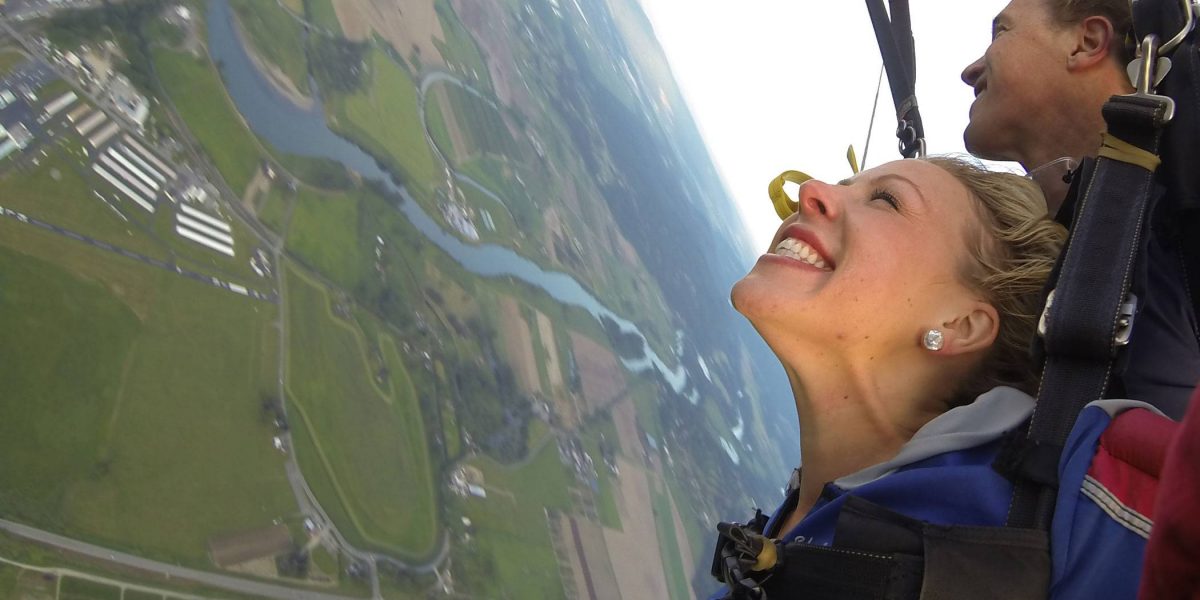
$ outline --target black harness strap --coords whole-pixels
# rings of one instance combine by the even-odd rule
[[[916,69],[914,40],[912,34],[908,0],[890,0],[890,17],[881,0],[865,0],[887,74],[898,123],[896,134],[899,140],[900,153],[906,158],[923,156],[925,152],[924,132],[915,94],[915,83]]]
[[[1019,473],[1009,517],[1009,526],[1048,528],[1057,487],[1055,473],[1046,470],[1056,463],[1077,416],[1087,403],[1106,396],[1117,354],[1127,341],[1137,301],[1129,293],[1151,203],[1154,162],[1146,157],[1156,157],[1167,115],[1165,103],[1153,97],[1136,95],[1112,97],[1103,109],[1110,140],[1097,160],[1089,181],[1085,182],[1066,248],[1060,259],[1058,276],[1043,313],[1043,325],[1039,327],[1045,359],[1037,405],[1017,468]]]
[[[720,533],[711,572],[714,577],[728,586],[724,600],[766,600],[803,597],[807,600],[913,600],[920,594],[923,562],[919,556],[882,552],[873,552],[821,546],[795,542],[783,544],[767,539],[761,540],[778,547],[777,561],[768,568],[758,571],[752,571],[753,557],[748,557],[746,540],[760,535],[766,520],[760,513],[746,525],[721,523],[718,528]],[[750,555],[759,550],[756,546]]]

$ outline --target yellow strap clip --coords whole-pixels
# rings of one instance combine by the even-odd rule
[[[786,219],[798,211],[799,207],[798,201],[789,197],[784,189],[784,184],[788,182],[801,184],[813,178],[806,173],[794,170],[787,170],[776,177],[769,183],[768,193],[777,214],[782,219]],[[860,173],[859,166],[854,148],[851,144],[847,149],[846,157],[854,174]]]

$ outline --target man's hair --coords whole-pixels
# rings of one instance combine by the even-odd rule
[[[1076,25],[1088,17],[1099,16],[1106,18],[1113,25],[1114,37],[1110,53],[1119,62],[1122,69],[1133,60],[1137,44],[1133,29],[1132,9],[1130,0],[1043,0],[1052,19],[1060,26]]]
[[[977,162],[954,156],[937,156],[923,159],[946,171],[965,186],[974,200],[979,225],[966,228],[968,255],[962,267],[962,280],[996,309],[999,316],[999,331],[995,342],[977,372],[965,381],[955,395],[954,403],[969,403],[982,393],[1001,385],[1013,387],[1031,394],[1035,393],[1038,370],[1031,359],[1029,351],[1041,312],[1041,294],[1066,238],[1066,230],[1048,216],[1045,200],[1040,188],[1028,178],[1009,173],[990,171]]]

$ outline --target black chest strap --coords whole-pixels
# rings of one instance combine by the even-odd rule
[[[760,511],[747,525],[723,524],[713,563],[713,575],[727,585],[725,599],[778,600],[788,599],[831,600],[1003,599],[1036,600],[1046,598],[1050,574],[1047,532],[1006,527],[939,526],[907,517],[853,495],[845,499],[836,523],[833,544],[828,547],[797,542],[782,543],[760,536],[767,521]],[[769,566],[759,564],[755,548],[771,547],[775,559]],[[759,545],[739,543],[755,538]]]

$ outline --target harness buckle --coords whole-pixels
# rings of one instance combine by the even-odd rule
[[[1138,297],[1132,293],[1128,293],[1125,300],[1119,307],[1113,335],[1113,349],[1123,347],[1129,344],[1131,337],[1138,305]],[[1051,290],[1048,296],[1038,321],[1037,332],[1038,336],[1044,339],[1047,332],[1050,312],[1055,296],[1055,290]]]
[[[1164,51],[1160,47],[1159,38],[1153,34],[1147,34],[1139,47],[1137,57],[1128,65],[1127,70],[1131,82],[1135,87],[1135,92],[1129,96],[1143,98],[1156,102],[1161,108],[1155,116],[1156,125],[1160,127],[1172,121],[1175,111],[1175,101],[1168,96],[1156,94],[1156,88],[1171,69],[1172,63],[1168,57],[1159,55]]]
[[[1126,297],[1126,301],[1121,304],[1119,309],[1114,334],[1114,343],[1116,347],[1122,347],[1128,345],[1132,335],[1133,326],[1138,304],[1138,299],[1135,294],[1129,293]]]
[[[1049,313],[1055,297],[1055,290],[1052,289],[1049,293],[1039,319],[1037,327],[1037,333],[1040,338],[1045,338],[1047,330],[1049,318]]]

